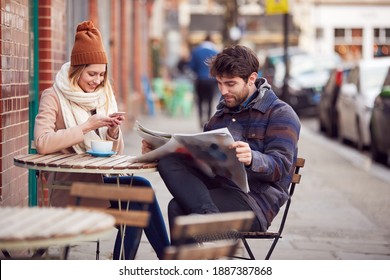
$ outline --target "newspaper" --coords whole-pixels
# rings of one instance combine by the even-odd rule
[[[155,148],[154,150],[131,159],[128,161],[137,162],[154,161],[170,153],[177,152],[185,152],[191,154],[198,164],[200,169],[206,174],[211,177],[218,175],[229,178],[231,180],[245,192],[249,192],[249,188],[244,164],[238,161],[234,149],[229,149],[229,146],[235,141],[227,128],[223,128],[210,131],[192,134],[173,134],[151,130],[146,128],[137,121],[134,128],[138,135],[144,139]]]

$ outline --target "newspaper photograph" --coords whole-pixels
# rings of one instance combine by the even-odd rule
[[[142,162],[155,161],[164,156],[174,152],[189,152],[197,162],[201,170],[211,177],[219,175],[230,179],[245,192],[249,191],[245,168],[243,163],[239,162],[235,154],[235,150],[228,147],[235,141],[227,128],[223,128],[210,131],[192,134],[181,134],[177,133],[173,134],[151,130],[146,128],[136,121],[135,128],[137,134],[151,144],[155,149],[142,155],[130,159],[131,162]]]

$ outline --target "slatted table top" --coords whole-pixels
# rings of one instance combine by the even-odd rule
[[[149,163],[131,163],[129,160],[134,156],[120,155],[115,155],[108,157],[95,157],[88,154],[79,154],[73,153],[71,154],[55,153],[50,155],[28,154],[18,155],[14,157],[14,164],[20,167],[39,170],[48,171],[64,172],[87,173],[114,174],[131,173],[135,172],[139,173],[156,171],[157,164],[155,162]]]
[[[35,207],[0,207],[0,249],[14,249],[41,248],[53,245],[68,245],[72,243],[87,240],[93,240],[96,238],[100,238],[110,233],[115,223],[114,217],[103,212],[75,209],[65,208],[45,207],[41,208]]]

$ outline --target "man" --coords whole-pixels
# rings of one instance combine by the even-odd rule
[[[211,76],[216,78],[222,97],[215,114],[205,126],[205,132],[227,126],[235,141],[230,147],[235,150],[238,160],[244,164],[248,179],[250,193],[245,193],[231,181],[226,178],[219,176],[211,178],[198,169],[194,160],[184,153],[174,153],[162,158],[159,162],[158,169],[162,178],[173,197],[168,206],[168,217],[172,229],[173,221],[177,216],[195,213],[200,214],[252,210],[257,217],[252,226],[252,231],[266,231],[281,207],[288,198],[287,190],[293,174],[294,162],[297,156],[297,145],[300,129],[300,122],[296,114],[291,107],[276,96],[267,82],[264,78],[258,78],[259,62],[254,52],[246,47],[237,45],[225,49],[208,61]]]
[[[193,49],[189,63],[190,69],[195,73],[196,77],[194,88],[195,88],[196,97],[200,127],[203,128],[205,123],[211,116],[212,107],[212,103],[216,91],[215,80],[209,76],[209,69],[206,62],[209,58],[217,54],[216,46],[212,43],[210,35],[207,35],[202,43]],[[203,113],[204,105],[206,105],[207,118],[205,118],[205,114]]]

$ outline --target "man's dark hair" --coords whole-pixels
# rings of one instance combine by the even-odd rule
[[[225,48],[222,52],[210,58],[207,62],[210,68],[210,75],[213,77],[221,76],[228,77],[241,77],[246,83],[250,75],[254,72],[258,73],[259,67],[259,61],[255,53],[250,49],[244,46],[240,45],[237,45]]]

